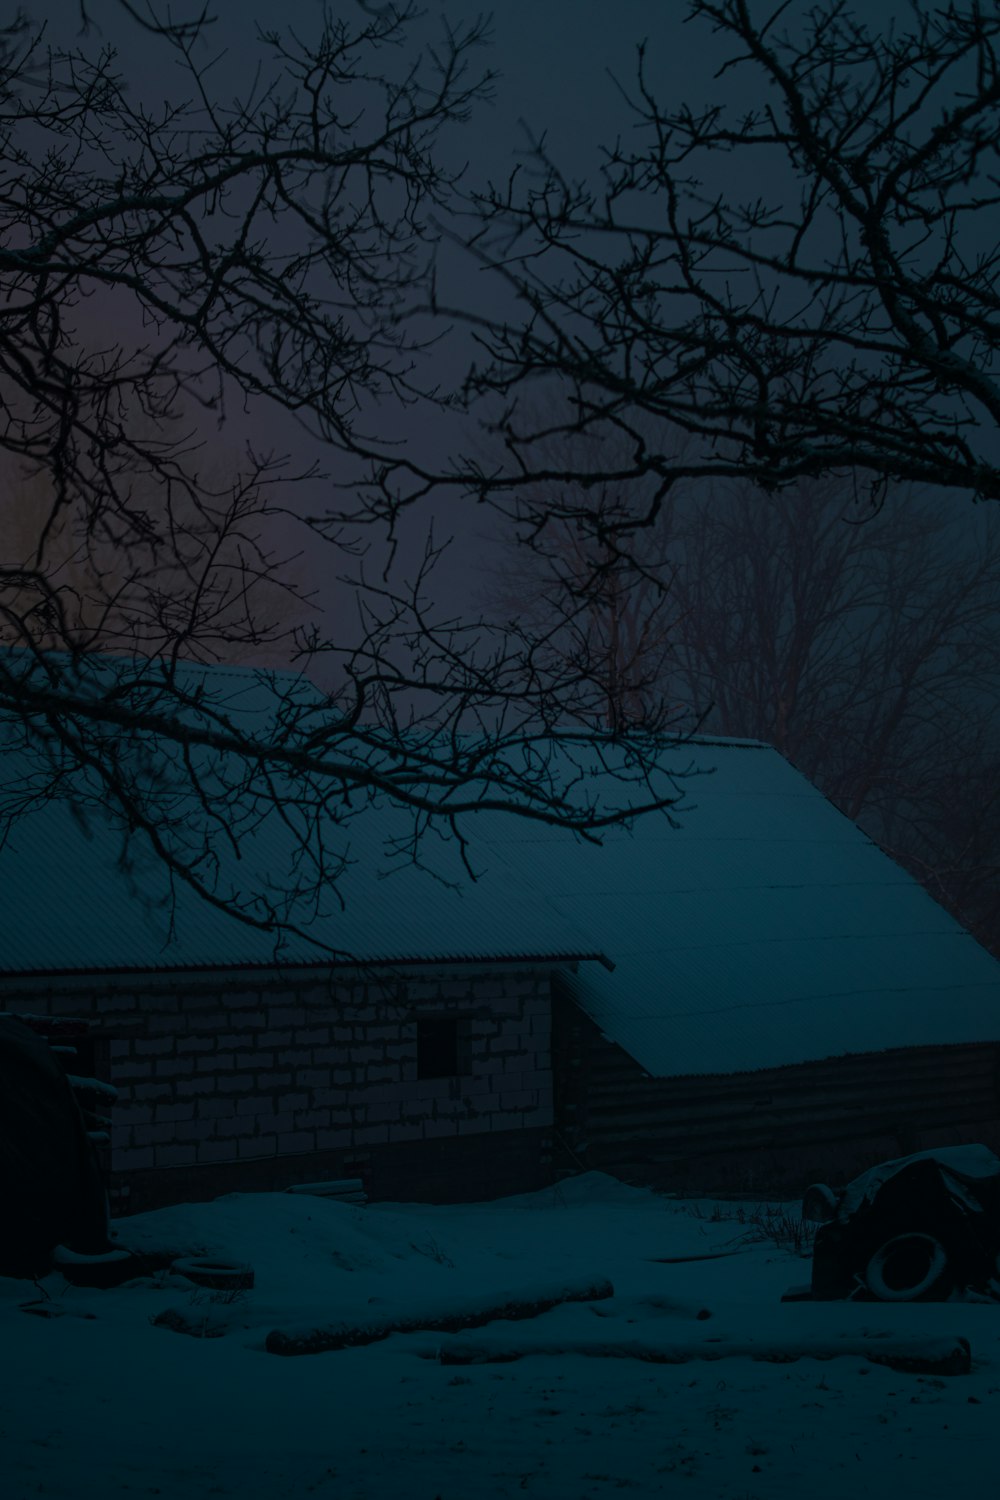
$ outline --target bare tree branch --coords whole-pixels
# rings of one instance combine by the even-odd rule
[[[540,432],[530,416],[541,382],[562,392],[562,432],[626,433],[632,452],[601,477],[634,490],[626,527],[651,524],[673,488],[694,478],[750,477],[768,490],[837,471],[860,475],[876,499],[890,480],[961,490],[976,498],[1000,499],[998,348],[1000,344],[1000,254],[989,228],[1000,201],[995,145],[1000,126],[1000,17],[980,3],[912,4],[907,25],[880,30],[834,0],[808,12],[738,0],[691,0],[690,15],[737,49],[720,73],[753,74],[760,87],[760,106],[738,118],[721,103],[700,109],[658,102],[645,49],[640,47],[636,84],[624,93],[632,128],[604,153],[599,185],[569,180],[541,143],[531,142],[522,172],[479,197],[466,245],[507,291],[504,315],[452,306],[482,351],[466,382],[469,400],[481,400],[507,441],[506,461],[488,476],[466,464],[468,487],[501,497],[554,477],[539,459]],[[599,476],[571,462],[565,480],[593,485]],[[670,436],[667,452],[646,441],[649,425]]]
[[[491,89],[491,75],[474,67],[487,27],[478,18],[417,45],[421,19],[410,3],[323,13],[312,38],[270,29],[257,38],[261,64],[242,100],[216,98],[203,41],[213,18],[203,9],[183,15],[123,0],[119,24],[140,24],[146,44],[183,69],[190,101],[151,106],[121,73],[111,44],[91,51],[92,11],[81,5],[82,43],[54,49],[21,18],[0,32],[0,450],[9,483],[0,518],[0,730],[30,770],[9,780],[0,799],[0,836],[43,795],[62,795],[113,820],[125,839],[143,839],[178,881],[249,923],[278,930],[300,897],[334,889],[345,864],[340,827],[375,797],[410,812],[412,830],[400,852],[419,858],[419,835],[434,826],[466,846],[466,815],[492,809],[557,824],[586,837],[678,800],[677,785],[650,777],[662,741],[640,736],[618,795],[599,798],[572,756],[583,743],[600,752],[617,734],[595,733],[586,708],[592,685],[543,656],[531,638],[438,610],[428,580],[442,549],[433,542],[411,577],[402,558],[371,579],[333,517],[316,517],[305,543],[329,552],[322,571],[358,594],[353,631],[301,619],[306,597],[285,537],[302,516],[289,487],[322,475],[249,448],[237,471],[222,473],[204,419],[224,430],[234,402],[255,418],[277,410],[370,481],[356,491],[355,521],[383,522],[382,477],[397,461],[392,435],[408,405],[448,408],[424,362],[441,329],[414,331],[437,241],[435,218],[450,212],[459,173],[444,167],[443,139]],[[252,659],[279,646],[303,668],[335,663],[337,683],[328,693],[264,673],[272,711],[256,726],[228,707],[226,678],[197,665]],[[299,854],[287,888],[234,893],[220,887],[221,856],[271,817],[294,832]]]

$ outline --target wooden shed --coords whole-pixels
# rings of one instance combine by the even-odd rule
[[[895,1048],[753,1071],[670,1078],[652,1076],[567,996],[557,992],[553,1006],[554,1162],[558,1174],[602,1169],[630,1182],[698,1196],[797,1196],[809,1182],[845,1183],[872,1164],[936,1146],[982,1140],[1000,1154],[1000,1047],[995,1042]]]

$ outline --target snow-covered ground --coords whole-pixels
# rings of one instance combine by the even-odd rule
[[[1000,1470],[1000,1304],[885,1305],[780,1303],[782,1290],[809,1279],[809,1262],[710,1204],[674,1201],[590,1173],[544,1193],[473,1206],[373,1205],[361,1208],[291,1194],[235,1195],[122,1220],[119,1237],[132,1247],[221,1256],[253,1264],[256,1287],[237,1296],[199,1291],[167,1271],[108,1292],[71,1288],[56,1274],[39,1285],[0,1278],[0,1495],[102,1500],[118,1495],[269,1500],[316,1495],[321,1500],[490,1500],[495,1497],[595,1500],[609,1495],[727,1497],[945,1497],[970,1480],[979,1488]],[[602,1277],[615,1286],[611,1300],[563,1304],[534,1318],[451,1334],[415,1332],[356,1347],[295,1358],[265,1352],[267,1333],[438,1313]],[[973,1373],[950,1377],[901,1373],[865,1358],[864,1348],[906,1337],[937,1342],[956,1334],[969,1339]],[[204,1321],[214,1337],[191,1337],[150,1321],[168,1307]],[[471,1348],[524,1353],[514,1362],[446,1364],[440,1352]],[[776,1364],[751,1357],[767,1347],[827,1354],[840,1345],[853,1352]],[[651,1363],[635,1355],[653,1349],[691,1355],[677,1363]],[[60,1315],[33,1317],[20,1308],[41,1295]]]

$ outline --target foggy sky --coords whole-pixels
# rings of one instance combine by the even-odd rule
[[[493,42],[481,55],[481,65],[499,70],[495,102],[480,105],[472,121],[448,138],[454,162],[468,159],[467,186],[505,179],[527,143],[522,121],[545,136],[552,153],[570,175],[596,176],[600,148],[631,129],[629,111],[608,73],[614,73],[627,89],[634,81],[637,42],[647,39],[647,76],[661,106],[714,104],[722,96],[735,110],[759,107],[767,100],[760,75],[750,67],[727,73],[721,84],[713,75],[733,44],[720,42],[703,21],[686,23],[687,0],[503,0],[493,11]],[[144,34],[115,0],[83,0],[92,25],[81,33],[81,0],[28,0],[28,16],[46,24],[50,44],[75,45],[92,54],[107,44],[119,50],[121,69],[149,107],[161,97],[189,96],[190,84],[180,67],[163,66],[167,49]],[[286,0],[280,6],[260,0],[215,0],[213,25],[198,45],[202,60],[216,59],[209,75],[210,91],[222,102],[249,89],[259,49],[255,24],[295,31],[305,41],[322,26],[321,0]],[[486,516],[457,500],[438,506],[439,532],[454,530],[460,538],[442,575],[458,604],[475,597]],[[257,445],[292,452],[298,463],[317,455],[325,469],[343,472],[343,460],[318,450],[282,412],[254,410],[251,429]],[[429,421],[426,412],[386,410],[384,436],[409,443],[420,460],[438,463],[453,434]],[[412,29],[413,41],[434,39],[443,18],[468,24],[480,11],[466,0],[427,0],[425,20]],[[447,261],[455,300],[468,304],[493,295],[487,277],[470,265],[464,270],[453,257]],[[889,25],[893,16],[907,13],[906,0],[867,0],[857,8],[869,25]],[[210,439],[230,453],[236,450],[251,428],[234,408],[227,431]],[[331,578],[338,562],[330,548],[315,572],[314,581],[331,602]],[[293,507],[322,508],[322,490],[290,496]],[[407,531],[407,547],[417,548],[428,518],[425,510]],[[173,19],[198,13],[202,0],[174,0]],[[355,9],[352,0],[339,0],[329,11],[350,18]],[[812,8],[803,0],[786,17],[787,22]],[[761,179],[752,188],[766,195],[775,185]],[[755,7],[762,16],[775,8],[769,0]]]

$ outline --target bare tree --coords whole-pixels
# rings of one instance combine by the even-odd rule
[[[336,659],[342,689],[326,698],[275,684],[276,710],[257,734],[228,710],[210,678],[183,667],[258,646],[270,590],[289,581],[261,540],[272,516],[296,519],[281,461],[251,449],[245,472],[223,487],[213,482],[202,430],[181,421],[191,411],[224,426],[234,409],[278,412],[356,471],[355,521],[384,520],[382,475],[398,450],[382,437],[414,402],[447,405],[421,370],[428,340],[410,319],[434,255],[433,215],[448,213],[456,178],[442,167],[442,134],[464,121],[491,81],[472,67],[483,24],[447,30],[415,55],[413,7],[357,5],[350,20],[327,14],[312,42],[270,31],[259,36],[261,68],[244,97],[224,106],[213,94],[203,41],[208,16],[176,23],[122,2],[118,18],[143,25],[149,45],[184,68],[190,102],[149,107],[119,73],[112,47],[47,50],[41,33],[19,18],[0,31],[0,454],[46,506],[20,541],[7,536],[0,562],[0,610],[16,650],[0,654],[0,713],[7,741],[38,752],[38,775],[4,793],[2,818],[12,820],[39,794],[76,782],[151,846],[176,877],[218,902],[210,873],[212,841],[246,826],[247,809],[274,810],[301,831],[317,886],[336,875],[336,851],[323,844],[342,816],[378,795],[459,834],[462,813],[492,807],[589,833],[676,800],[676,788],[650,787],[651,744],[610,803],[554,762],[552,744],[592,739],[577,677],[549,670],[532,641],[453,617],[432,603],[428,572],[441,549],[430,543],[421,564],[360,573],[336,517],[312,516],[311,546],[330,546],[329,575],[343,568],[360,599],[356,634],[327,640],[319,626],[298,633],[299,660]],[[256,925],[273,926],[281,912],[258,893],[236,913]],[[96,643],[130,653],[95,667],[86,649]],[[299,479],[327,484],[308,466]]]
[[[996,704],[1000,695],[1000,529],[992,512],[950,518],[931,498],[891,492],[875,517],[853,497],[850,484],[831,478],[796,482],[771,495],[731,480],[675,497],[645,537],[644,572],[625,575],[643,581],[646,602],[669,627],[629,666],[653,704],[711,732],[760,739],[776,747],[993,948],[1000,948],[996,895],[1000,856],[1000,804],[996,796]],[[540,632],[545,618],[565,650],[566,581],[558,544],[528,567],[522,556],[495,603],[507,612],[517,592]],[[571,578],[586,572],[577,555],[592,558],[591,576],[600,578],[600,543],[575,539]],[[607,633],[591,654],[599,664],[612,649],[614,637]],[[587,621],[608,631],[604,616],[589,614]]]
[[[597,183],[570,179],[539,142],[528,149],[522,172],[478,198],[480,217],[466,243],[508,290],[504,314],[454,309],[475,332],[480,354],[468,378],[469,396],[483,400],[508,449],[503,465],[466,464],[464,477],[471,490],[497,497],[563,479],[634,486],[629,515],[600,521],[618,532],[651,523],[672,488],[692,477],[753,479],[768,490],[833,472],[854,476],[877,496],[888,481],[906,481],[1000,499],[995,437],[1000,424],[998,250],[991,228],[1000,200],[994,150],[1000,129],[1000,15],[977,0],[937,7],[913,0],[904,24],[878,28],[836,0],[809,9],[743,0],[690,0],[689,18],[734,47],[719,73],[720,92],[752,87],[760,103],[741,113],[719,102],[700,108],[658,102],[654,60],[640,47],[637,82],[622,89],[628,129],[606,150]],[[536,422],[535,393],[546,379],[563,393],[562,432],[616,432],[626,439],[599,477],[581,461],[553,472],[539,446],[554,427]],[[670,441],[650,443],[650,426]]]
[[[673,647],[671,601],[661,581],[647,569],[625,562],[611,547],[600,548],[566,523],[555,521],[534,566],[519,562],[489,567],[496,581],[486,592],[493,613],[502,616],[506,629],[533,633],[537,652],[559,661],[595,690],[590,713],[594,725],[620,735],[636,729],[659,730],[678,721],[663,698],[663,684]]]
[[[489,615],[534,641],[535,654],[573,674],[585,693],[593,697],[579,708],[595,725],[616,734],[641,729],[663,734],[669,727],[679,732],[684,718],[664,697],[664,683],[676,647],[674,605],[667,583],[670,572],[667,557],[655,555],[656,542],[648,537],[641,557],[634,550],[627,556],[609,531],[595,538],[592,519],[626,514],[612,486],[601,482],[592,486],[553,483],[526,487],[511,500],[498,554],[492,538],[483,570],[488,582],[482,593]],[[568,438],[559,433],[543,443],[545,464],[554,471],[578,463],[585,446],[593,472],[600,474],[608,447],[591,434]],[[558,413],[550,404],[547,416],[558,429]],[[483,461],[488,464],[491,445],[483,444]]]
[[[43,470],[27,476],[13,472],[0,493],[0,535],[3,539],[3,568],[0,577],[0,643],[33,650],[65,650],[155,657],[172,650],[180,659],[286,665],[294,651],[294,634],[307,620],[309,603],[292,559],[266,544],[269,490],[281,485],[284,475],[261,464],[213,459],[197,472],[197,502],[189,495],[175,497],[169,504],[170,536],[168,544],[154,532],[123,547],[100,521],[90,530],[79,511],[63,509],[54,516],[51,477]],[[165,516],[169,506],[153,476],[144,476],[131,493],[147,517]]]

